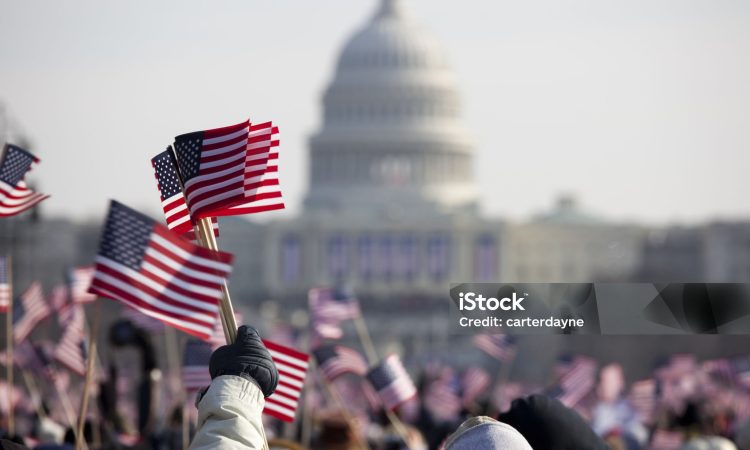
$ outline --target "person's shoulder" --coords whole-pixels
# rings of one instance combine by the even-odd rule
[[[686,444],[682,446],[680,450],[737,450],[737,447],[728,439],[718,436],[702,436],[689,440]]]

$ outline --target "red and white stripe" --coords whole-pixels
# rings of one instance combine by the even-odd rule
[[[221,346],[226,345],[226,338],[223,327],[222,322],[220,317],[218,317],[215,324],[212,334],[207,341],[211,346],[214,351]],[[240,326],[243,322],[243,317],[241,313],[235,310],[235,322]]]
[[[485,370],[479,367],[473,366],[467,369],[463,375],[461,383],[463,388],[462,399],[464,405],[469,405],[490,387],[492,380],[490,374]]]
[[[154,334],[163,332],[165,327],[164,323],[133,308],[125,307],[120,317],[123,319],[129,320],[133,325],[145,331],[150,334]]]
[[[86,363],[85,356],[82,350],[82,344],[85,340],[85,317],[84,312],[81,306],[71,306],[70,317],[67,321],[67,326],[61,339],[54,352],[55,359],[69,369],[81,376],[84,376],[86,371]]]
[[[245,157],[250,125],[248,120],[240,124],[211,130],[203,131],[203,138],[201,143],[200,162],[197,176],[185,181],[183,188],[190,211],[195,219],[214,216],[220,211],[240,203],[244,200]]]
[[[368,370],[367,363],[361,354],[355,350],[341,346],[336,346],[336,356],[331,358],[321,363],[320,368],[326,378],[331,381],[346,373],[352,373],[361,376],[365,376]]]
[[[94,267],[90,266],[84,267],[76,267],[70,270],[71,280],[71,295],[74,303],[89,303],[97,299],[96,295],[89,293],[88,291],[92,281],[94,273]]]
[[[9,269],[8,265],[9,261],[8,257],[0,257],[0,313],[5,313],[8,309],[12,300],[10,280],[9,277]]]
[[[47,317],[51,311],[45,300],[41,284],[35,280],[30,286],[22,295],[21,299],[24,309],[24,314],[17,323],[13,323],[13,333],[15,342],[19,342],[25,339],[39,322]]]
[[[25,183],[22,181],[15,186],[11,186],[4,182],[0,181],[0,217],[7,217],[16,215],[31,208],[42,201],[49,197],[49,195],[37,193],[27,188]]]
[[[189,392],[196,392],[210,385],[212,380],[207,365],[197,365],[195,366],[182,366],[182,381],[184,389]]]
[[[286,422],[293,422],[296,415],[300,397],[304,386],[309,364],[309,355],[296,350],[264,339],[263,341],[270,353],[279,372],[279,382],[275,393],[265,399],[265,406],[263,413],[267,414]]]
[[[166,221],[167,227],[174,232],[179,234],[191,241],[196,242],[194,227],[185,199],[184,194],[178,193],[167,199],[162,201],[162,206]],[[216,217],[211,217],[212,226],[213,232],[215,237],[219,237],[219,225]]]
[[[96,256],[96,271],[90,291],[106,297],[117,299],[147,315],[151,316],[179,329],[205,340],[211,336],[219,311],[219,302],[223,295],[221,287],[231,271],[232,256],[228,253],[211,251],[192,244],[171,232],[166,227],[156,224],[153,228],[141,267],[137,271],[101,255]]]
[[[250,124],[245,161],[244,195],[246,199],[245,203],[229,208],[227,212],[219,215],[234,215],[251,214],[268,211],[284,209],[278,176],[278,150],[273,151],[279,146],[278,134],[279,130],[270,121],[259,124]]]

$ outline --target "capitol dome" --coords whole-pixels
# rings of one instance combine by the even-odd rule
[[[321,129],[310,139],[310,189],[305,205],[307,212],[403,216],[471,212],[476,209],[477,193],[473,175],[473,143],[460,121],[460,98],[455,77],[440,44],[412,18],[399,0],[381,0],[375,13],[365,26],[349,39],[339,57],[333,78],[323,95],[323,115]]]

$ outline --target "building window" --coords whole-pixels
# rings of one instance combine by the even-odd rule
[[[475,280],[483,282],[496,281],[497,272],[498,266],[497,247],[495,239],[492,235],[481,235],[476,240],[474,254],[474,270]]]
[[[400,244],[397,249],[397,257],[394,265],[399,275],[408,281],[412,281],[417,277],[419,264],[418,239],[414,236],[408,235],[402,237],[400,240]]]
[[[359,238],[358,247],[358,266],[359,274],[362,279],[368,280],[372,278],[373,274],[373,268],[374,250],[373,239],[369,236],[363,236]]]
[[[450,237],[446,234],[437,234],[430,237],[427,244],[427,263],[429,276],[437,281],[442,281],[446,279],[450,273]]]
[[[347,275],[348,261],[347,242],[345,237],[341,235],[333,235],[328,242],[328,255],[327,259],[328,265],[328,269],[332,279],[336,281],[342,281]]]
[[[392,280],[396,272],[394,265],[395,254],[394,241],[391,236],[385,235],[385,236],[380,237],[376,255],[376,275],[386,280]]]
[[[281,248],[281,277],[283,282],[288,283],[296,283],[301,281],[302,273],[301,243],[299,237],[295,235],[288,235],[283,238]]]

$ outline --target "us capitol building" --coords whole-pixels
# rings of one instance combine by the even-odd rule
[[[355,287],[359,294],[387,298],[402,294],[413,296],[446,294],[450,281],[589,281],[595,277],[623,278],[632,272],[639,262],[637,250],[645,232],[638,227],[607,225],[577,210],[572,199],[563,199],[559,208],[546,217],[520,227],[481,216],[475,172],[477,146],[461,119],[461,95],[457,80],[438,41],[409,15],[399,0],[382,0],[370,20],[345,43],[322,101],[322,124],[309,140],[309,188],[302,213],[296,220],[275,222],[260,228],[251,243],[244,233],[225,248],[247,248],[238,255],[264,254],[262,266],[254,266],[254,273],[264,273],[259,281],[240,276],[232,280],[233,289],[242,291],[264,286],[271,299],[298,298],[312,285],[345,283]],[[231,230],[225,231],[222,240],[233,239]]]
[[[447,334],[448,289],[451,282],[501,282],[679,281],[750,282],[750,222],[715,222],[690,227],[668,226],[659,228],[609,222],[579,208],[574,198],[563,195],[551,210],[521,223],[482,216],[474,171],[478,147],[462,123],[460,89],[440,44],[411,17],[399,0],[381,0],[369,20],[344,44],[330,82],[323,93],[321,126],[310,137],[309,189],[299,217],[262,224],[243,218],[221,218],[220,247],[236,255],[230,286],[235,306],[267,331],[276,322],[292,322],[301,329],[306,326],[306,292],[315,285],[347,284],[356,290],[369,326],[380,346],[406,345],[405,353],[423,359],[431,353],[449,353],[460,365],[477,352],[466,352],[468,343],[456,341]],[[35,279],[42,280],[47,291],[60,282],[67,267],[92,263],[102,223],[85,224],[43,216],[44,205],[29,214],[0,222],[0,240],[4,248],[12,248],[18,291]],[[555,353],[554,345],[572,345],[576,342],[526,339],[529,354]],[[112,320],[120,311],[116,302],[106,302]],[[692,352],[709,341],[684,341]],[[600,340],[606,353],[615,342]],[[543,368],[531,366],[530,373],[544,373]],[[583,349],[595,344],[579,342]],[[496,192],[507,197],[514,192]]]

